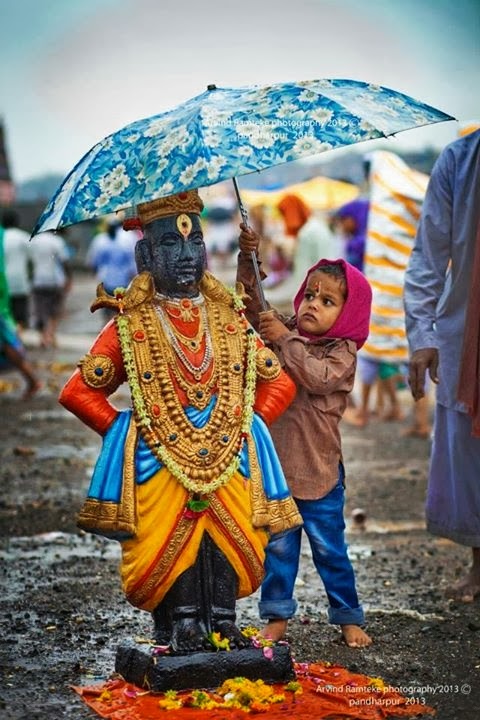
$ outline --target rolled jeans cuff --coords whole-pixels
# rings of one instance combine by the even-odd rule
[[[356,608],[337,608],[329,607],[328,612],[329,623],[339,625],[351,624],[361,626],[365,625],[365,618],[363,608],[360,606]]]
[[[261,619],[266,619],[270,620],[275,619],[290,619],[295,615],[297,608],[297,601],[294,599],[284,599],[286,600],[268,601],[259,601],[259,614]]]

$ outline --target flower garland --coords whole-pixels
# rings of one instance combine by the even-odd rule
[[[145,405],[137,374],[135,360],[131,342],[128,318],[123,314],[119,314],[116,319],[125,370],[130,388],[131,392],[132,402],[141,426],[150,428],[151,424],[151,419],[148,414]]]
[[[184,470],[173,458],[164,445],[154,447],[153,451],[162,463],[187,491],[203,495],[211,494],[228,483],[240,466],[241,456],[245,441],[249,437],[254,414],[253,407],[255,400],[256,378],[256,340],[255,331],[251,328],[247,328],[245,383],[243,393],[243,408],[239,449],[225,470],[216,478],[208,482],[196,482],[187,476]],[[127,315],[119,314],[116,319],[126,375],[130,387],[133,406],[140,425],[147,428],[151,427],[151,420],[146,409],[143,396],[138,377],[132,345]],[[234,309],[241,318],[244,314],[244,302],[230,287],[228,291],[232,298]]]

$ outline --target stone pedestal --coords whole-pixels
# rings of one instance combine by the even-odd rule
[[[127,681],[141,688],[149,689],[153,692],[163,692],[170,690],[199,689],[213,689],[219,686],[228,678],[243,677],[252,680],[260,679],[269,684],[287,682],[295,677],[290,651],[288,645],[280,645],[272,648],[273,654],[272,659],[267,659],[261,648],[251,648],[227,651],[221,650],[214,652],[196,652],[185,655],[152,655],[150,647],[130,641],[119,646],[116,656],[115,670]]]

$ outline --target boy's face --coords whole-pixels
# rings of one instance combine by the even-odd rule
[[[345,300],[345,282],[321,271],[316,271],[309,275],[302,302],[299,307],[297,315],[297,324],[300,329],[313,335],[323,335],[332,327],[342,311]]]

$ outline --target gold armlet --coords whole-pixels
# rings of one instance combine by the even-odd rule
[[[114,363],[108,356],[99,354],[87,354],[78,364],[83,379],[86,385],[92,388],[104,388],[112,384],[115,379],[116,371]]]
[[[263,380],[275,380],[280,375],[281,367],[278,359],[273,351],[268,348],[264,347],[257,352],[256,359],[256,368],[258,377]]]

